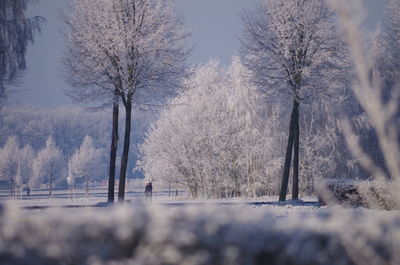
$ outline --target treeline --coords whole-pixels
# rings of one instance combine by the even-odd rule
[[[109,146],[111,127],[109,120],[109,113],[105,111],[91,112],[78,107],[64,106],[51,109],[21,105],[19,106],[6,106],[0,112],[0,177],[4,185],[9,185],[13,194],[19,188],[26,188],[42,184],[65,187],[69,185],[76,186],[87,184],[89,180],[107,180]],[[137,149],[133,148],[131,158],[129,162],[129,177],[141,177],[140,172],[133,173],[137,157]],[[136,126],[142,131],[147,123],[143,117],[143,112],[137,112],[133,119]],[[135,145],[142,140],[139,133],[132,136],[132,141]],[[87,172],[87,168],[91,168],[90,174],[82,172]],[[93,155],[91,150],[95,150],[96,155]],[[88,159],[92,154],[92,159]]]

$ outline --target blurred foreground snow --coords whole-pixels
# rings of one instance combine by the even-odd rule
[[[262,206],[236,205],[232,207],[224,205],[203,205],[180,207],[157,206],[149,204],[140,207],[122,206],[95,208],[80,208],[72,209],[58,208],[36,211],[28,211],[9,205],[2,207],[0,217],[0,264],[94,264],[208,264],[391,264],[400,264],[400,213],[396,211],[383,211],[359,209],[323,208],[289,205]],[[292,214],[285,215],[285,211]]]

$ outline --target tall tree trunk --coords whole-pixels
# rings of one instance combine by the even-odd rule
[[[121,160],[120,177],[119,181],[118,202],[120,203],[124,203],[125,194],[125,190],[126,174],[128,161],[130,142],[131,123],[132,101],[132,96],[128,94],[127,99],[125,106],[126,115],[125,124],[125,130],[124,141],[123,152]]]
[[[293,158],[293,172],[292,193],[292,199],[294,200],[298,200],[299,190],[299,150],[300,140],[299,136],[300,134],[299,113],[299,104],[296,100],[295,103],[295,109],[296,107],[295,115],[294,142],[293,153],[294,151]]]
[[[285,201],[286,199],[286,195],[288,186],[290,170],[290,166],[292,158],[292,154],[294,138],[295,134],[295,120],[296,112],[298,112],[298,103],[295,99],[293,106],[290,123],[288,141],[286,152],[285,159],[283,174],[280,193],[279,197],[279,201]]]
[[[109,177],[108,186],[108,202],[113,204],[114,200],[115,173],[116,165],[116,160],[118,141],[118,127],[119,111],[119,107],[117,99],[115,99],[115,101],[113,105],[113,112],[112,131],[112,135],[110,151]]]

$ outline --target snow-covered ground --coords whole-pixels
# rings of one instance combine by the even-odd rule
[[[18,205],[24,207],[36,206],[40,207],[55,206],[93,206],[99,203],[103,203],[107,201],[107,187],[105,184],[101,185],[97,184],[90,187],[88,196],[86,189],[78,188],[74,190],[64,189],[53,189],[52,195],[49,197],[49,191],[46,187],[34,188],[31,191],[29,197],[25,191],[21,192],[19,196],[11,197],[9,190],[0,190],[0,202],[9,201],[13,201],[15,205]],[[140,179],[127,180],[125,199],[132,203],[143,203],[144,199],[144,181]],[[159,202],[172,199],[183,199],[188,198],[187,192],[179,188],[178,197],[173,196],[176,194],[169,193],[168,188],[160,186],[153,193],[153,202]],[[118,187],[116,184],[115,193],[115,198],[117,198],[118,191]]]
[[[238,198],[216,199],[191,199],[188,192],[183,188],[179,186],[177,196],[174,188],[169,191],[168,187],[156,183],[151,202],[146,200],[144,194],[144,180],[134,179],[127,182],[125,198],[128,204],[134,206],[142,206],[150,204],[167,206],[169,208],[210,205],[231,206],[245,205],[251,208],[258,209],[266,208],[287,209],[295,208],[306,210],[319,208],[316,196],[306,197],[301,197],[302,201],[296,202],[288,201],[285,205],[277,203],[277,196],[269,196],[253,198]],[[19,196],[9,197],[9,190],[0,190],[0,203],[10,201],[15,205],[22,208],[45,208],[58,206],[71,207],[80,207],[103,206],[107,199],[107,185],[97,185],[90,188],[88,195],[85,189],[77,189],[73,190],[63,189],[54,189],[50,197],[49,192],[45,187],[32,189],[29,196],[23,191]],[[115,193],[115,197],[117,201],[118,188],[116,186]]]
[[[278,203],[276,196],[269,196],[253,198],[237,198],[215,199],[191,199],[187,191],[183,189],[178,189],[178,196],[173,192],[163,187],[153,192],[152,200],[146,200],[143,191],[143,181],[139,180],[135,180],[130,182],[127,188],[125,198],[129,206],[135,207],[139,206],[144,207],[151,205],[164,206],[170,209],[189,207],[211,207],[216,206],[225,208],[232,207],[245,207],[253,209],[273,211],[278,216],[285,216],[297,211],[306,212],[311,212],[320,209],[316,196],[306,197],[299,201],[282,203]],[[50,197],[47,189],[33,189],[28,197],[25,191],[20,196],[12,197],[9,196],[9,191],[0,191],[0,203],[6,203],[10,202],[16,207],[29,210],[40,209],[44,209],[56,207],[73,208],[103,207],[107,201],[107,186],[99,186],[90,188],[90,193],[88,196],[85,189],[77,189],[73,191],[66,189],[55,189]],[[117,195],[118,189],[115,190],[117,201]]]

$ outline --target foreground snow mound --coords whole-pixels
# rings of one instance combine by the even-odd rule
[[[19,210],[8,206],[1,209],[0,226],[0,264],[42,264],[89,264],[93,265],[112,264],[208,264],[305,264],[400,264],[400,213],[376,212],[360,210],[323,210],[314,214],[298,214],[283,218],[278,218],[267,211],[237,207],[200,207],[180,209],[169,209],[157,207],[139,208],[112,207],[100,209],[62,209],[37,212]]]

